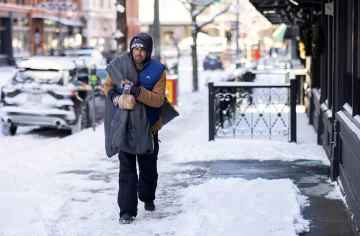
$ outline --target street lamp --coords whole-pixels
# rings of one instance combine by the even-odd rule
[[[161,61],[160,48],[160,28],[159,11],[159,0],[154,0],[154,29],[153,27],[154,33],[154,37],[155,55],[155,59],[159,61]]]
[[[237,1],[234,7],[234,11],[236,15],[236,29],[235,27],[236,33],[235,32],[236,37],[236,59],[239,60],[239,52],[240,54],[239,49],[239,19],[240,7],[239,0],[237,0]]]

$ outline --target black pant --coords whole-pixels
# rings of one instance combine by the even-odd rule
[[[145,155],[134,155],[122,152],[121,150],[119,153],[120,168],[119,175],[119,182],[118,203],[120,210],[120,217],[124,214],[128,214],[134,216],[138,215],[137,214],[138,195],[141,202],[149,202],[155,200],[155,191],[156,191],[158,175],[157,170],[157,159],[159,148],[158,138],[157,134],[154,134],[154,149],[153,153]],[[139,168],[139,178],[138,180],[136,165],[136,157],[137,157]]]

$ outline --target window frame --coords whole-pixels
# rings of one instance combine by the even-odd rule
[[[359,1],[355,1],[353,6],[354,8],[354,49],[353,47],[354,53],[354,63],[353,65],[354,69],[353,82],[352,80],[353,86],[353,97],[352,95],[353,103],[353,116],[360,115],[360,62],[360,15],[359,17],[360,11],[360,5]]]
[[[352,108],[353,106],[353,92],[354,64],[354,2],[358,0],[347,0],[346,3],[345,7],[346,17],[346,32],[345,30],[346,38],[346,50],[345,54],[346,62],[345,72],[343,80],[343,88],[342,90],[344,95],[345,101],[344,99],[344,104],[349,104]]]

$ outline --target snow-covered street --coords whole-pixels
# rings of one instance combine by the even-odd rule
[[[329,162],[323,149],[316,144],[316,135],[312,127],[308,125],[306,114],[298,113],[298,144],[279,141],[241,140],[218,140],[208,143],[208,97],[206,83],[208,78],[215,80],[225,76],[226,72],[222,71],[200,72],[200,92],[191,93],[191,71],[183,70],[180,74],[179,89],[181,93],[179,111],[181,115],[159,132],[160,148],[158,164],[159,178],[155,212],[144,212],[143,203],[139,202],[138,215],[131,225],[122,225],[118,223],[119,211],[117,203],[118,179],[118,157],[107,158],[104,148],[104,130],[101,124],[94,133],[91,128],[70,136],[50,134],[50,137],[40,135],[38,131],[22,130],[20,135],[12,137],[0,136],[0,236],[29,235],[130,235],[134,236],[151,235],[169,235],[206,236],[217,235],[290,236],[309,231],[311,220],[303,217],[302,210],[310,204],[291,179],[276,179],[270,180],[259,178],[251,180],[240,178],[214,178],[207,174],[212,161],[221,160],[281,160],[285,161],[304,160],[315,160],[329,166]],[[340,196],[339,188],[333,187],[331,196],[336,198]]]

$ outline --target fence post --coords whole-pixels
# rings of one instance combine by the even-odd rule
[[[288,83],[290,82],[290,72],[286,72],[285,78],[285,82]]]
[[[215,126],[214,113],[215,113],[214,108],[214,97],[215,99],[214,90],[214,82],[209,82],[208,85],[209,95],[208,100],[209,98],[208,104],[209,102],[209,117],[208,122],[209,120],[209,141],[210,141],[214,140],[215,136],[215,129],[214,124]]]
[[[295,76],[294,76],[290,78],[290,142],[297,142],[297,136],[296,138],[297,132],[296,108],[297,102],[296,103],[297,98],[297,82]]]

